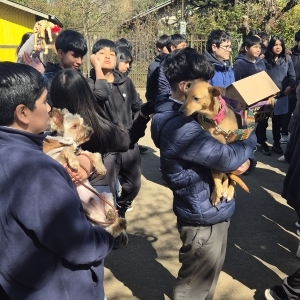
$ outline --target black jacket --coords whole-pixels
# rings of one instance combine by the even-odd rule
[[[158,85],[159,69],[161,62],[162,58],[161,55],[157,55],[159,56],[156,56],[154,61],[148,66],[147,82],[146,89],[146,94],[145,94],[147,101],[155,101],[158,94]]]
[[[109,84],[110,89],[110,93],[108,97],[104,98],[102,92],[98,89],[97,82],[95,78],[95,72],[93,68],[90,73],[90,79],[87,81],[94,94],[100,107],[101,107],[113,123],[122,125],[128,129],[132,127],[133,121],[139,114],[139,112],[143,103],[139,95],[136,90],[134,85],[130,78],[118,71],[114,70],[114,82]]]
[[[286,159],[290,164],[284,180],[283,186],[282,197],[286,199],[288,204],[295,209],[299,211],[300,209],[300,187],[299,183],[300,171],[300,158],[299,154],[300,150],[300,117],[298,116],[293,127],[284,155]]]

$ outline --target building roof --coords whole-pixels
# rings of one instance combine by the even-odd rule
[[[167,1],[166,1],[160,4],[149,9],[148,10],[141,13],[126,21],[125,22],[125,23],[130,22],[134,20],[145,16],[162,8],[169,5],[173,2],[174,4],[174,0],[169,0]]]
[[[6,4],[7,5],[35,15],[47,20],[48,20],[58,25],[59,25],[62,29],[63,25],[54,15],[50,15],[39,11],[28,7],[24,5],[8,0],[0,0],[0,3]]]

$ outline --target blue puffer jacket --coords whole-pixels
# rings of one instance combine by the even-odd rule
[[[215,73],[213,77],[209,82],[212,86],[217,86],[226,88],[228,86],[232,83],[235,82],[235,78],[233,70],[230,64],[230,61],[223,62],[223,63],[218,60],[210,53],[206,50],[204,54],[204,55],[210,62],[213,66],[215,70]]]
[[[247,140],[234,142],[228,145],[224,145],[220,143],[204,130],[200,126],[192,117],[184,117],[179,114],[181,104],[174,101],[169,98],[162,98],[157,101],[155,109],[156,113],[153,118],[151,128],[151,132],[152,138],[156,146],[160,149],[161,165],[161,169],[164,179],[169,187],[173,192],[174,199],[173,204],[173,209],[176,216],[181,220],[187,223],[206,225],[210,225],[222,222],[228,220],[234,212],[235,208],[235,199],[228,202],[223,200],[214,208],[209,200],[213,185],[211,173],[211,169],[222,172],[230,172],[236,169],[249,158],[256,144],[256,137],[254,133]]]

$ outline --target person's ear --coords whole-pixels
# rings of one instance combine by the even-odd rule
[[[245,52],[248,52],[250,48],[246,46],[244,48]]]
[[[211,48],[212,50],[212,52],[214,52],[218,50],[218,48],[216,44],[212,44]]]
[[[64,54],[62,50],[60,49],[57,50],[57,55],[61,60],[63,58],[63,54]]]
[[[29,121],[27,113],[29,108],[27,107],[23,104],[19,104],[15,109],[14,114],[15,122],[18,123],[22,123],[28,125],[29,123]]]

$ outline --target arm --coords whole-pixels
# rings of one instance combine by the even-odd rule
[[[284,93],[286,95],[288,95],[294,87],[296,83],[296,77],[295,70],[293,64],[293,63],[290,57],[287,57],[288,63],[288,72],[287,70],[288,84],[287,82],[288,86],[285,88]]]
[[[284,155],[285,159],[290,163],[294,154],[295,149],[300,133],[300,116],[297,116],[294,121],[294,123],[289,140],[287,144],[286,151],[285,149]]]
[[[256,136],[254,131],[249,138],[242,141],[238,141],[225,145],[220,143],[207,132],[201,128],[196,121],[192,121],[188,126],[183,125],[183,132],[185,132],[181,139],[174,144],[176,154],[183,159],[190,162],[202,165],[210,169],[221,172],[231,172],[237,170],[252,154],[256,144]]]
[[[158,94],[161,95],[171,94],[171,90],[170,85],[168,81],[165,76],[163,69],[163,65],[165,60],[163,60],[159,68],[158,83]]]
[[[243,79],[243,75],[242,77],[243,73],[242,70],[238,65],[237,63],[234,63],[233,68],[233,70],[236,82],[237,81]]]
[[[87,220],[78,195],[76,190],[69,176],[62,166],[55,162],[50,158],[37,160],[36,165],[28,168],[35,168],[29,173],[33,175],[28,179],[21,175],[15,179],[16,184],[21,184],[21,186],[26,186],[26,193],[19,196],[17,191],[12,195],[12,199],[16,199],[14,209],[16,217],[25,229],[34,233],[39,242],[50,250],[70,263],[76,265],[85,264],[90,265],[105,258],[110,251],[113,243],[113,238],[101,226],[92,226]]]
[[[158,75],[159,67],[158,65],[155,69],[151,70],[149,65],[148,71],[146,89],[146,94],[145,94],[147,101],[154,101],[156,100],[158,85]]]
[[[137,118],[141,109],[141,108],[143,104],[142,100],[141,100],[140,96],[137,92],[135,87],[131,79],[127,77],[127,79],[129,83],[130,94],[131,104],[131,108],[133,119]]]

